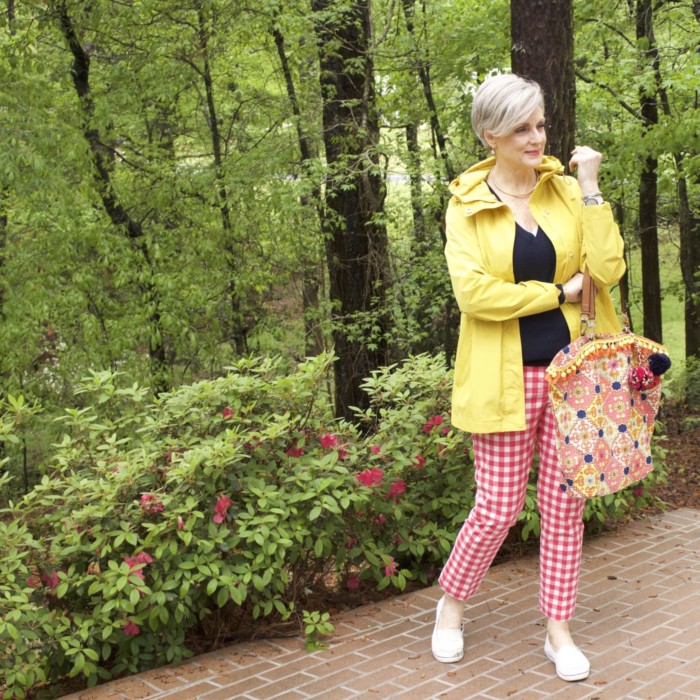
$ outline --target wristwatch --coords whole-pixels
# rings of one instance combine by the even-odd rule
[[[587,194],[583,195],[583,202],[585,206],[598,205],[603,205],[604,201],[601,191],[597,191]]]

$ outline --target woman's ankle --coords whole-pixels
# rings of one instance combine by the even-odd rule
[[[555,652],[562,648],[562,647],[574,644],[571,634],[568,620],[556,620],[549,618],[547,624],[547,633],[551,645]]]
[[[439,629],[459,629],[462,625],[463,613],[466,602],[455,598],[449,594],[445,593],[443,597],[443,605],[439,625]]]

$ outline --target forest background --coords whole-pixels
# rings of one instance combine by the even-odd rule
[[[157,392],[220,373],[235,359],[251,354],[282,353],[290,363],[332,349],[337,355],[335,403],[338,415],[352,417],[351,407],[368,405],[359,385],[371,370],[422,352],[453,354],[458,323],[442,253],[446,183],[485,154],[469,127],[471,93],[488,72],[510,69],[509,3],[434,2],[314,3],[232,2],[7,2],[3,16],[0,167],[0,391],[4,401],[19,394],[43,407],[43,418],[25,426],[31,439],[8,451],[12,470],[27,470],[25,487],[35,481],[51,434],[45,414],[72,403],[76,382],[92,371],[117,371]],[[604,152],[603,190],[615,209],[627,243],[632,320],[651,338],[670,341],[676,360],[700,352],[696,271],[700,257],[698,210],[699,11],[697,2],[625,2],[574,2],[577,140]],[[564,43],[545,36],[537,4],[528,9],[531,43],[545,42],[550,64],[567,64]],[[661,299],[670,301],[665,338],[662,329]]]
[[[539,1],[405,0],[260,0],[69,0],[45,2],[4,0],[0,22],[0,396],[2,403],[0,501],[4,601],[12,612],[0,624],[5,696],[69,674],[91,682],[188,655],[192,630],[207,636],[213,607],[218,630],[233,623],[229,603],[259,615],[298,616],[311,640],[329,629],[303,593],[333,581],[351,589],[431,581],[473,496],[464,474],[469,444],[449,429],[449,373],[459,322],[443,256],[443,218],[450,179],[485,155],[470,127],[471,94],[488,74],[513,68],[542,80],[547,96],[551,152],[565,162],[575,140],[605,153],[601,183],[625,237],[632,322],[644,335],[667,342],[675,364],[667,386],[692,404],[698,399],[700,225],[699,202],[700,3],[696,0]],[[593,520],[640,505],[643,490],[588,507]],[[538,534],[537,512],[529,496],[522,536]]]

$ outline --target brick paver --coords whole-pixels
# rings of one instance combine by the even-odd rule
[[[645,521],[633,522],[616,531],[585,542],[578,609],[574,627],[575,639],[591,660],[592,671],[588,680],[568,684],[558,679],[543,653],[544,623],[537,607],[538,565],[535,555],[493,567],[465,613],[465,660],[448,666],[432,659],[430,644],[435,604],[441,592],[435,586],[345,613],[334,620],[337,629],[326,650],[307,655],[300,640],[264,640],[236,645],[197,657],[179,667],[158,669],[67,696],[62,700],[228,700],[307,699],[341,700],[348,698],[427,700],[434,698],[468,700],[537,700],[552,697],[562,700],[655,700],[700,697],[700,511],[682,509]]]

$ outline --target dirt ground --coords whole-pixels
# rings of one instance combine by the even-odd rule
[[[665,503],[668,510],[686,507],[700,509],[700,407],[691,408],[681,403],[666,403],[663,407],[660,419],[664,427],[665,437],[657,438],[658,442],[667,452],[666,458],[668,483],[655,488],[653,493]]]

